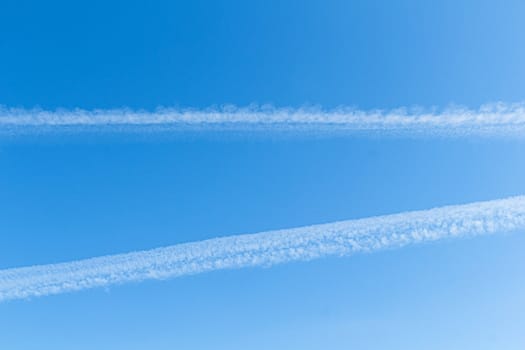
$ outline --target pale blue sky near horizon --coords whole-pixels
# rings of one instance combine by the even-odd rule
[[[476,108],[485,103],[524,101],[525,51],[520,39],[525,29],[525,5],[518,1],[191,1],[132,1],[46,2],[6,0],[0,4],[0,106],[30,108],[128,108],[154,110],[157,106],[202,108],[224,105],[271,104],[279,108],[318,105],[326,108],[352,106],[366,110],[417,106],[442,108],[455,104]],[[518,137],[410,137],[351,135],[324,136],[214,133],[161,134],[91,133],[0,136],[0,268],[58,262],[151,248],[214,237],[323,223],[525,194],[525,140]],[[153,281],[0,304],[0,348],[12,349],[206,349],[387,349],[522,349],[525,345],[525,279],[524,232],[441,242],[376,253],[259,268],[215,272],[165,281]]]

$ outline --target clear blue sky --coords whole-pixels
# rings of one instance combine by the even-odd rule
[[[516,102],[524,100],[525,54],[522,37],[525,32],[525,4],[519,1],[94,1],[83,2],[3,0],[0,6],[0,104],[8,107],[153,109],[158,106],[205,107],[230,103],[242,106],[253,103],[295,107],[314,104],[328,108],[343,105],[365,109],[458,104],[474,107],[493,101]],[[234,234],[254,232],[525,194],[525,141],[520,139],[480,138],[283,137],[218,134],[156,135],[93,134],[37,135],[0,138],[0,268],[66,261]],[[525,318],[525,235],[516,234],[437,243],[366,255],[290,264],[271,268],[216,272],[162,282],[150,282],[0,304],[0,348],[4,349],[350,349],[524,349]]]

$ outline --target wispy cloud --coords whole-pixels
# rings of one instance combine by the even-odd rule
[[[525,134],[525,104],[513,104],[498,103],[481,106],[478,110],[457,107],[440,110],[427,110],[402,108],[393,110],[361,110],[342,107],[330,110],[319,108],[277,108],[261,106],[241,108],[230,106],[213,109],[186,109],[160,108],[154,111],[123,109],[99,110],[55,110],[0,108],[0,131],[12,133],[76,130],[109,130],[113,131],[126,130],[142,131],[147,130],[184,130],[293,131],[338,132],[417,133],[451,135],[489,134]]]
[[[304,261],[331,256],[346,256],[360,252],[368,252],[443,239],[513,231],[525,228],[525,195],[504,199],[460,205],[382,216],[252,234],[240,235],[182,244],[145,251],[106,256],[64,263],[0,270],[0,301],[4,301],[56,294],[149,279],[165,279],[217,270],[271,265],[295,261]]]

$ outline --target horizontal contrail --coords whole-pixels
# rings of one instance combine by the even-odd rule
[[[145,251],[99,257],[71,262],[0,270],[0,301],[28,298],[151,279],[165,279],[217,270],[259,266],[266,266],[295,261],[305,261],[328,256],[346,256],[360,252],[368,252],[443,239],[513,231],[525,229],[525,195],[503,199],[382,216],[252,234],[240,235],[181,244]]]
[[[0,132],[13,134],[52,131],[149,131],[219,130],[246,131],[293,131],[328,132],[361,132],[459,135],[482,134],[525,134],[525,104],[511,104],[500,103],[481,106],[479,109],[453,108],[436,111],[398,109],[392,110],[360,110],[342,107],[330,110],[324,110],[320,108],[297,108],[250,107],[242,108],[228,106],[216,109],[188,109],[160,108],[154,111],[123,109],[97,110],[59,110],[23,109],[0,107]]]

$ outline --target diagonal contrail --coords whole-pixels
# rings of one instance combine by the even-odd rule
[[[141,132],[145,131],[196,130],[273,131],[346,132],[360,132],[456,135],[485,134],[525,134],[525,104],[511,104],[499,103],[482,106],[478,109],[452,108],[436,111],[398,109],[389,111],[375,110],[366,111],[342,107],[330,110],[325,110],[318,108],[290,108],[252,107],[241,108],[230,106],[217,109],[188,109],[160,108],[154,111],[123,109],[99,110],[55,110],[0,108],[0,133],[24,133],[52,131],[132,131]]]
[[[218,238],[132,253],[106,256],[64,263],[0,270],[0,301],[28,298],[151,279],[165,279],[217,270],[271,265],[295,261],[305,261],[328,256],[345,256],[360,252],[368,252],[443,239],[513,231],[525,229],[525,195],[503,199],[382,216],[259,233]]]

